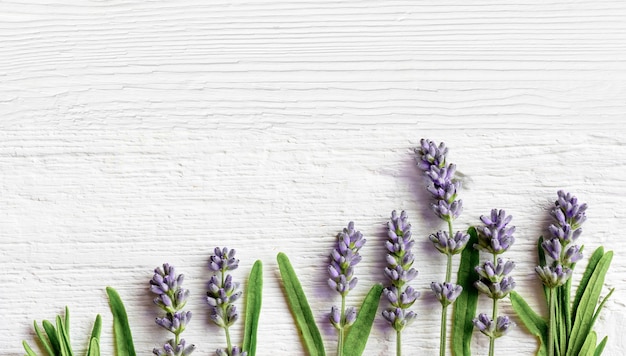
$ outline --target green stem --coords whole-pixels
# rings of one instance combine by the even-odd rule
[[[446,344],[446,339],[447,332],[446,334],[447,324],[447,308],[446,306],[442,306],[441,326],[440,339],[440,356],[445,356]]]
[[[554,342],[556,317],[555,288],[550,288],[549,293],[549,317],[548,340],[548,356],[554,356]]]
[[[440,331],[440,356],[445,356],[446,351],[447,333],[447,306],[442,306],[441,326]],[[446,275],[445,282],[450,283],[452,275],[452,255],[447,253]],[[448,219],[447,221],[449,233],[449,237],[452,238],[453,236],[453,229],[452,220]]]
[[[493,304],[492,317],[493,323],[497,323],[497,317],[498,313],[497,308],[497,299],[493,299]],[[495,344],[495,337],[491,335],[490,339],[489,348],[489,356],[494,356]]]
[[[343,293],[342,296],[341,313],[338,334],[338,341],[337,356],[343,356],[343,348],[345,333],[345,324],[344,326],[345,317],[346,297]]]
[[[227,353],[230,355],[232,351],[232,347],[229,330],[229,327],[225,327],[225,331],[227,344]]]
[[[401,334],[402,334],[400,330],[397,331],[396,346],[396,356],[401,356],[402,352],[401,343]]]

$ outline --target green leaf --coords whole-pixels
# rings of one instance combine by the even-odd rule
[[[585,287],[578,286],[584,289],[576,313],[572,328],[572,334],[570,335],[567,356],[578,356],[585,340],[586,336],[592,331],[596,307],[598,303],[604,280],[612,259],[613,254],[610,250],[600,259],[591,274]]]
[[[609,337],[605,336],[596,348],[594,355],[595,356],[600,356],[602,353],[607,343]]]
[[[383,287],[381,284],[375,284],[370,290],[364,300],[360,308],[354,323],[348,330],[345,339],[343,347],[343,354],[346,356],[361,356],[366,346],[373,323],[376,316]]]
[[[597,339],[597,334],[593,331],[591,331],[587,336],[583,345],[580,351],[577,355],[580,356],[593,356],[595,352]]]
[[[63,356],[72,356],[73,354],[71,348],[69,334],[67,334],[63,320],[60,316],[56,316],[56,324],[57,336],[59,340],[60,344],[60,354]]]
[[[90,341],[89,348],[87,354],[87,356],[100,356],[100,348],[98,338],[93,337]]]
[[[119,295],[115,289],[111,287],[107,287],[106,290],[109,300],[110,307],[113,315],[114,337],[117,356],[136,356],[131,332],[125,307]]]
[[[263,277],[262,262],[258,259],[253,266],[249,276],[247,289],[246,290],[246,299],[245,320],[243,346],[243,350],[246,351],[248,356],[255,356],[256,350],[257,338],[258,322],[261,310],[262,302]]]
[[[470,238],[465,249],[462,253],[457,278],[457,283],[463,287],[463,291],[454,304],[453,311],[452,338],[452,353],[456,356],[471,356],[471,351],[470,346],[474,327],[472,319],[476,316],[476,311],[478,299],[478,292],[473,283],[478,279],[478,275],[474,267],[479,264],[479,251],[472,247],[478,240],[478,235],[475,227],[469,227],[468,232]]]
[[[41,330],[38,326],[35,320],[34,322],[34,327],[36,334],[40,341],[41,345],[42,345],[49,356],[55,356],[56,354],[54,350],[52,345],[51,345],[49,340],[43,334]]]
[[[88,350],[87,355],[90,356],[99,356],[100,352],[99,345],[99,341],[101,330],[102,324],[102,320],[100,315],[98,314],[95,321],[93,326]]]
[[[325,351],[322,338],[304,292],[295,272],[287,256],[282,252],[277,255],[277,259],[287,301],[298,330],[304,343],[304,346],[310,356],[325,356]]]
[[[27,354],[27,356],[38,356],[35,353],[26,341],[23,341],[22,344]],[[53,356],[55,355],[50,355]]]
[[[572,320],[576,319],[576,315],[583,293],[586,289],[592,274],[595,269],[597,265],[604,255],[604,250],[602,246],[599,246],[594,252],[590,258],[586,268],[584,272],[576,292],[575,297],[573,301],[572,308]]]
[[[42,325],[50,342],[51,346],[52,344],[53,354],[50,355],[52,356],[56,356],[61,353],[61,347],[60,342],[57,336],[57,332],[54,326],[50,321],[46,320],[42,321]]]
[[[523,298],[516,292],[512,291],[510,294],[511,303],[514,310],[528,331],[533,335],[537,337],[539,344],[538,350],[536,356],[543,356],[547,355],[548,326],[547,321],[533,311]]]

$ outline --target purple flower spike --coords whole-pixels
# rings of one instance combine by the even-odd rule
[[[572,271],[576,263],[582,259],[582,249],[577,245],[573,244],[579,237],[582,232],[581,226],[586,219],[587,204],[580,204],[575,196],[561,190],[557,192],[558,199],[555,201],[554,206],[550,213],[554,220],[548,229],[550,234],[541,244],[545,254],[548,259],[545,266],[539,266],[535,269],[543,284],[551,288],[559,286],[563,284],[571,277]]]
[[[507,216],[504,210],[493,209],[490,216],[481,216],[480,219],[485,225],[481,227],[477,227],[478,235],[478,243],[473,246],[480,250],[496,255],[503,253],[513,244],[515,240],[513,234],[515,230],[514,226],[508,228],[508,225],[512,219],[512,216]]]
[[[390,285],[384,289],[383,293],[386,297],[390,305],[383,313],[384,318],[389,321],[392,326],[396,331],[400,331],[415,318],[415,313],[408,310],[419,296],[418,292],[408,285],[418,274],[417,270],[412,267],[415,259],[411,249],[415,243],[411,236],[411,226],[408,220],[408,216],[404,210],[400,215],[394,210],[391,214],[391,218],[387,225],[388,231],[386,245],[389,253],[386,255],[387,266],[384,271],[385,276],[389,279]],[[405,318],[410,315],[409,319]]]
[[[233,249],[215,247],[214,254],[209,259],[209,268],[213,273],[209,280],[206,300],[209,306],[209,317],[212,322],[218,326],[226,330],[228,336],[228,330],[238,319],[239,315],[236,307],[233,303],[241,297],[242,292],[238,291],[239,283],[233,281],[232,275],[226,273],[238,267],[239,260],[235,258],[235,250]],[[246,355],[239,347],[235,346],[230,350],[217,349],[217,355],[232,356],[236,355],[239,356]]]
[[[233,249],[229,250],[229,249],[225,247],[221,249],[217,246],[214,250],[214,255],[210,256],[209,263],[209,269],[215,272],[223,272],[229,270],[235,270],[238,266],[239,260],[235,258],[236,251]]]
[[[366,242],[361,233],[354,228],[354,223],[350,222],[337,237],[336,247],[332,252],[330,256],[330,263],[328,269],[330,277],[328,281],[330,287],[343,295],[345,295],[356,286],[358,280],[354,275],[354,266],[360,262],[361,257],[358,253],[360,249]]]
[[[157,317],[155,320],[156,324],[171,332],[177,337],[184,331],[192,316],[192,312],[185,312],[181,310],[185,305],[189,295],[189,291],[182,288],[184,278],[182,274],[176,275],[175,268],[167,263],[162,268],[158,267],[154,270],[154,275],[150,282],[150,290],[158,296],[154,299],[154,303],[166,312],[165,317]],[[162,349],[154,348],[153,353],[158,356],[161,355],[183,356],[190,355],[196,347],[194,345],[186,346],[184,339],[180,339],[178,346],[173,338],[165,344]]]
[[[454,284],[446,282],[442,283],[432,282],[431,287],[432,291],[435,293],[436,297],[444,307],[446,307],[455,301],[461,293],[463,288],[459,285]]]
[[[447,164],[446,157],[448,151],[444,143],[440,143],[438,147],[433,141],[422,139],[419,147],[414,150],[417,156],[417,165],[425,174],[429,181],[427,189],[436,201],[431,206],[436,215],[443,220],[449,222],[457,218],[462,213],[462,201],[456,199],[461,186],[460,182],[453,179],[457,167],[453,164]]]

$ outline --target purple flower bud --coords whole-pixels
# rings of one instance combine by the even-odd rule
[[[477,318],[473,319],[474,326],[482,333],[487,336],[491,338],[498,338],[506,334],[515,324],[510,320],[508,316],[499,316],[495,322],[491,319],[485,314],[481,312]]]
[[[341,312],[338,307],[334,306],[332,306],[329,318],[330,321],[333,326],[338,329],[341,327]]]
[[[515,231],[515,226],[510,227],[506,226],[512,221],[512,216],[507,216],[504,210],[493,209],[490,216],[481,216],[480,219],[486,225],[477,227],[478,237],[478,243],[473,246],[480,250],[496,255],[503,253],[515,242],[513,235]]]
[[[440,167],[445,165],[448,149],[442,141],[438,146],[431,140],[421,139],[420,142],[420,147],[414,149],[415,153],[417,156],[417,164],[420,169],[427,171],[432,166]]]
[[[453,238],[449,238],[449,233],[445,231],[439,231],[434,234],[429,235],[430,240],[439,251],[447,255],[453,255],[461,253],[467,244],[469,240],[469,235],[458,231],[455,234]]]
[[[432,282],[431,285],[431,289],[435,294],[436,298],[439,300],[443,307],[446,307],[455,301],[461,293],[463,288],[459,285],[454,284],[447,282],[440,283]]]
[[[563,285],[570,278],[572,274],[572,270],[559,264],[555,266],[537,266],[535,270],[544,285],[545,285],[549,288],[557,287]]]
[[[348,307],[345,312],[345,319],[344,323],[346,326],[350,326],[351,325],[356,321],[357,313],[356,309],[353,307]]]
[[[580,247],[576,245],[572,245],[567,250],[566,249],[564,262],[571,265],[576,263],[581,260],[583,256]]]

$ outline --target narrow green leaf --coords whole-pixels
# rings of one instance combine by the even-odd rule
[[[70,312],[68,307],[66,305],[65,310],[65,319],[64,328],[65,332],[69,337],[70,333]]]
[[[510,294],[511,303],[514,310],[528,331],[538,339],[539,345],[536,356],[547,356],[548,325],[546,320],[533,311],[523,298],[516,292],[512,291]]]
[[[580,356],[593,356],[595,353],[597,338],[597,334],[593,331],[591,331],[587,336],[583,345],[580,351],[577,355]]]
[[[27,354],[27,356],[38,356],[35,353],[26,341],[23,341],[22,344]],[[53,354],[52,356],[54,356]]]
[[[44,348],[48,355],[49,356],[55,356],[55,352],[52,345],[51,345],[49,340],[43,334],[41,330],[38,326],[35,320],[34,322],[34,327],[36,334],[39,339],[41,344]]]
[[[343,354],[346,356],[361,356],[366,346],[373,323],[376,316],[383,287],[381,284],[375,284],[371,288],[358,311],[357,317],[353,325],[348,329],[343,346]]]
[[[100,315],[98,314],[94,323],[90,339],[88,351],[87,356],[99,356],[100,352],[99,347],[99,341],[101,330],[102,324],[102,320]],[[93,349],[97,346],[97,350]]]
[[[595,356],[600,356],[602,353],[606,345],[608,340],[608,336],[605,336],[596,348],[594,355]]]
[[[56,324],[57,338],[59,339],[60,349],[60,356],[72,356],[71,348],[70,346],[69,335],[67,335],[61,316],[57,314],[56,320]]]
[[[277,259],[287,301],[298,330],[304,343],[305,348],[310,356],[325,356],[325,351],[322,338],[304,292],[295,272],[287,256],[282,252],[277,255]]]
[[[594,325],[601,311],[609,298],[613,293],[615,290],[615,288],[612,288],[609,292],[603,299],[596,309],[593,317],[591,323],[591,325]]]
[[[582,277],[578,287],[573,301],[572,308],[572,320],[576,320],[576,315],[583,293],[586,289],[592,274],[596,267],[599,262],[604,255],[604,250],[602,245],[595,250],[590,258]]]
[[[87,354],[87,356],[100,356],[100,348],[98,338],[93,337],[90,341],[89,348]]]
[[[463,287],[463,291],[454,304],[453,311],[452,338],[452,353],[456,356],[471,356],[471,350],[470,345],[474,327],[472,319],[476,316],[476,311],[478,299],[478,292],[473,283],[478,280],[478,275],[474,268],[479,264],[479,251],[472,246],[478,242],[477,230],[473,227],[469,227],[468,232],[470,238],[466,247],[462,253],[457,278],[457,283]]]
[[[261,260],[257,260],[254,264],[249,276],[247,289],[246,290],[246,299],[245,320],[243,346],[243,350],[246,351],[248,356],[255,356],[256,351],[258,323],[262,305],[263,273]]]
[[[42,321],[42,325],[44,329],[52,347],[53,351],[54,352],[50,355],[52,356],[56,356],[61,353],[61,347],[60,342],[57,336],[57,332],[54,326],[50,321],[46,320]]]
[[[115,289],[111,287],[107,287],[106,290],[109,300],[110,307],[113,315],[114,337],[117,356],[136,356],[131,332],[125,307],[119,295]]]
[[[613,255],[612,251],[605,253],[595,267],[582,294],[573,324],[569,342],[567,356],[578,356],[586,337],[592,331],[595,312],[599,299],[600,294],[603,286],[606,273],[610,265]]]

